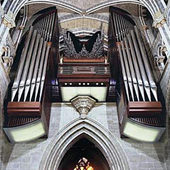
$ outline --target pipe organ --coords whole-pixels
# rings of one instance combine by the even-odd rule
[[[62,51],[60,51],[60,62],[58,66],[58,81],[60,88],[61,95],[62,101],[69,102],[77,96],[89,96],[95,98],[96,101],[103,102],[107,100],[107,93],[110,80],[110,70],[109,63],[105,62],[106,58],[104,55],[103,37],[101,30],[97,30],[91,37],[84,37],[83,41],[80,41],[79,37],[74,35],[71,31],[63,31],[64,35],[62,36],[64,40],[62,46],[64,46]]]
[[[122,41],[123,39],[124,38],[125,38],[128,32],[133,29],[134,23],[130,20],[128,20],[120,14],[116,12],[113,12],[111,16],[112,20],[114,35],[115,33],[116,42]]]
[[[54,30],[54,26],[56,21],[56,10],[48,11],[36,19],[30,28],[28,34],[25,39],[25,43],[21,55],[17,73],[11,88],[11,99],[8,103],[7,108],[7,112],[8,120],[5,125],[4,130],[11,142],[21,142],[30,141],[37,138],[47,135],[48,131],[50,111],[50,101],[49,80],[50,73],[49,68],[49,64],[51,47],[53,34]]]
[[[117,43],[117,47],[119,52],[121,69],[122,73],[122,86],[120,91],[120,97],[118,100],[118,108],[120,127],[121,132],[122,136],[126,136],[140,141],[151,142],[158,141],[164,132],[165,128],[163,117],[163,112],[162,105],[158,96],[158,92],[156,84],[153,77],[147,57],[147,53],[143,44],[141,36],[136,26],[132,30],[127,33],[125,37],[122,37],[121,41]]]
[[[127,12],[111,6],[108,34],[108,48],[104,48],[104,33],[101,27],[87,34],[79,30],[78,34],[72,30],[64,30],[60,29],[60,34],[56,8],[49,8],[38,13],[37,17],[34,21],[26,35],[23,35],[23,46],[17,71],[13,82],[9,88],[9,100],[6,106],[6,119],[4,127],[5,132],[11,142],[24,142],[33,140],[48,135],[51,102],[69,102],[83,110],[89,110],[93,107],[85,104],[91,101],[96,102],[113,102],[117,101],[118,114],[121,137],[129,137],[136,140],[147,142],[154,142],[159,140],[165,130],[164,117],[164,104],[159,87],[159,84],[155,82],[148,59],[148,55],[144,44],[142,40],[143,38],[135,23]]]

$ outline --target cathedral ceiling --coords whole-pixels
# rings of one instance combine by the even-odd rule
[[[59,20],[61,24],[61,28],[68,29],[74,31],[75,28],[88,29],[96,29],[100,28],[102,21],[103,25],[102,26],[105,33],[107,36],[107,32],[109,17],[109,7],[100,8],[96,11],[88,14],[79,14],[69,9],[62,7],[57,6],[58,12]],[[86,9],[89,9],[85,11],[90,11],[95,5],[99,5],[100,6],[99,4],[104,2],[104,0],[100,0],[98,1],[94,0],[90,1],[89,0],[85,1],[78,1],[73,0],[75,1],[67,1],[67,3],[78,6],[82,8],[82,11]],[[139,13],[139,6],[138,4],[126,3],[124,4],[116,4],[113,6],[124,10],[131,14],[132,16],[137,17],[138,17]],[[37,12],[45,8],[47,8],[52,6],[54,5],[41,3],[37,5],[33,4],[30,4],[28,7],[28,12],[29,18]]]
[[[119,8],[120,8],[126,11],[132,15],[133,16],[137,17],[139,14],[139,5],[135,4],[128,3],[124,4],[118,4],[113,6]],[[51,6],[52,6],[54,5],[47,4],[41,3],[43,4],[39,3],[41,4],[35,5],[33,4],[29,5],[29,14],[28,12],[29,17],[30,17],[37,12],[45,8],[47,8]],[[58,13],[61,15],[66,15],[71,13],[72,14],[76,13],[74,12],[73,11],[63,7],[58,7],[57,5]],[[96,13],[105,14],[109,12],[109,7],[105,7],[105,8],[100,9],[92,13]],[[90,8],[89,9],[90,11]]]

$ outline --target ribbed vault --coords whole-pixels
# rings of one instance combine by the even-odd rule
[[[103,127],[95,121],[88,118],[88,119],[83,120],[81,119],[77,119],[72,122],[65,127],[53,137],[46,150],[40,164],[39,170],[54,170],[58,169],[59,165],[67,151],[72,147],[72,145],[82,138],[85,138],[95,144],[102,153],[106,159],[109,165],[110,169],[111,170],[129,170],[128,162],[127,161],[123,151],[116,138],[109,132]]]
[[[104,1],[101,3],[99,2],[93,6],[89,7],[91,8],[85,9],[86,10],[80,8],[74,4],[72,4],[67,1],[68,2],[62,1],[50,0],[23,0],[21,1],[17,1],[13,3],[13,6],[15,7],[11,7],[12,12],[16,15],[20,10],[23,6],[33,4],[42,3],[49,4],[64,8],[69,9],[69,10],[79,14],[86,15],[93,13],[103,8],[105,8],[109,6],[113,6],[115,5],[127,3],[138,4],[146,7],[150,12],[152,16],[159,10],[157,3],[156,4],[155,0],[135,0],[112,0]]]

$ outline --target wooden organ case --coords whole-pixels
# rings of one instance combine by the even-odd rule
[[[9,90],[10,96],[6,109],[6,118],[4,128],[3,128],[10,141],[13,143],[18,142],[24,142],[31,141],[38,138],[48,135],[49,121],[50,117],[51,101],[51,79],[53,76],[53,66],[51,60],[53,60],[53,52],[52,50],[55,38],[56,38],[55,32],[57,21],[57,13],[56,8],[49,8],[41,13],[41,15],[38,15],[30,27],[25,36],[25,41],[23,46],[17,73]]]
[[[59,87],[61,94],[61,100],[65,102],[69,102],[70,101],[77,96],[89,96],[94,98],[98,101],[103,102],[107,100],[108,89],[110,82],[110,66],[104,54],[103,43],[103,39],[101,31],[98,31],[91,36],[86,42],[81,42],[72,32],[66,31],[62,31],[64,32],[62,36],[63,38],[63,44],[59,45],[64,48],[60,50],[60,61],[58,65],[58,71],[57,78]]]
[[[119,11],[115,8],[111,8],[110,23],[112,26],[112,34],[115,40],[115,46],[118,50],[117,58],[118,58],[120,64],[119,73],[119,77],[117,77],[117,90],[118,94],[117,99],[118,115],[119,119],[120,131],[122,137],[128,137],[139,141],[148,142],[154,142],[159,141],[162,135],[165,130],[165,125],[164,120],[165,116],[163,107],[162,106],[163,102],[160,101],[161,97],[157,93],[161,94],[160,90],[158,90],[157,85],[154,80],[150,65],[149,64],[147,52],[140,33],[138,29],[128,16],[122,11]]]

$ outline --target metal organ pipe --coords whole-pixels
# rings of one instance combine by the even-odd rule
[[[31,58],[34,44],[37,33],[37,31],[34,31],[32,39],[30,43],[29,51],[26,62],[25,63],[25,67],[24,67],[22,76],[19,86],[18,97],[18,101],[20,101],[20,99],[24,90],[25,83],[26,81],[29,68]]]
[[[131,74],[133,85],[138,102],[139,100],[139,93],[138,89],[137,80],[135,73],[135,68],[134,70],[133,62],[131,57],[130,48],[128,43],[127,38],[124,38],[125,46],[127,52],[128,58],[127,58],[129,62],[129,66]]]
[[[18,95],[18,101],[41,101],[44,86],[45,82],[46,71],[48,58],[51,45],[50,41],[51,41],[54,23],[55,21],[55,13],[52,13],[38,21],[37,22],[34,26],[31,26],[28,36],[27,35],[25,46],[22,53],[21,60],[19,67],[17,76],[15,79],[12,89],[12,94],[11,101],[16,100],[15,97],[17,93]]]
[[[117,41],[120,41],[119,36],[120,38],[120,34],[118,21],[117,14],[115,14],[114,18],[115,16],[115,30],[117,30]]]
[[[121,65],[123,77],[124,82],[125,86],[126,93],[128,101],[130,101],[129,93],[128,88],[127,79],[126,75],[125,68],[123,60],[123,54],[122,53],[120,44],[119,43],[118,48],[120,56]]]
[[[55,17],[55,13],[51,16],[53,17],[52,20],[51,28],[50,33],[50,40],[48,41],[51,41],[53,28],[54,27]]]
[[[43,67],[42,77],[41,81],[40,90],[39,101],[41,101],[41,99],[42,95],[45,82],[45,78],[47,65],[48,57],[49,55],[50,45],[51,44],[47,43],[47,48],[45,56],[45,59]]]
[[[115,31],[116,37],[116,41],[118,41],[118,34],[116,24],[117,26],[116,20],[116,16],[115,18],[114,12],[112,16],[113,22],[113,26]]]
[[[132,24],[128,21],[126,20],[122,17],[119,22],[119,26],[118,28],[120,33],[120,29],[121,29],[125,32],[121,33],[121,37],[119,35],[118,39],[124,37],[119,45],[118,43],[118,51],[119,51],[122,70],[126,94],[128,97],[128,101],[132,100],[133,101],[148,101],[146,100],[153,101],[158,101],[157,90],[157,88],[153,78],[150,66],[147,58],[147,54],[143,44],[141,36],[136,26],[132,28]],[[125,33],[129,31],[130,27],[132,29],[124,38]]]
[[[139,45],[142,56],[143,62],[145,63],[144,67],[145,65],[145,70],[146,70],[149,82],[151,89],[151,91],[156,101],[158,101],[157,92],[157,88],[155,82],[154,82],[150,67],[148,61],[146,52],[144,47],[143,45],[145,44],[142,44],[141,38],[138,31],[137,27],[135,25],[134,29],[135,27],[135,31]]]
[[[24,50],[21,55],[21,57],[18,71],[17,76],[14,81],[12,89],[12,96],[11,101],[13,101],[15,97],[18,90],[18,88],[22,74],[24,66],[24,65],[26,58],[27,53],[29,45],[33,30],[33,27],[31,27],[27,38]]]
[[[35,91],[35,85],[38,74],[38,68],[40,61],[41,54],[44,41],[43,37],[42,39],[41,37],[40,42],[38,49],[38,53],[36,57],[36,61],[33,75],[31,83],[30,98],[30,102],[32,100],[34,89]]]
[[[127,77],[128,84],[129,86],[130,92],[132,99],[133,102],[134,100],[134,96],[133,92],[132,81],[130,73],[129,66],[127,59],[127,57],[125,49],[124,43],[122,40],[121,42],[123,53],[123,58],[125,65],[125,70]]]
[[[132,59],[134,66],[137,79],[138,85],[140,91],[141,97],[142,95],[142,100],[145,101],[144,89],[142,80],[141,76],[137,62],[136,56],[134,48],[131,37],[130,33],[129,35],[128,33],[127,38],[129,43],[132,56]]]
[[[47,33],[46,32],[47,39],[45,40],[50,41],[50,29],[52,26],[52,14],[50,15],[48,21],[49,19],[47,30],[46,29]]]
[[[134,31],[132,30],[131,29],[131,33],[135,48],[136,54],[137,54],[137,58],[139,66],[140,71],[141,73],[144,86],[144,88],[148,97],[149,101],[151,101],[151,95],[149,83],[147,78],[143,63],[139,49],[135,35]]]
[[[130,30],[133,26],[133,24],[132,24],[123,17],[123,16],[116,13],[114,13],[112,14],[113,20],[113,24],[116,36],[116,41],[119,42],[123,40],[124,37],[125,39],[127,32],[131,31]]]
[[[39,39],[40,41],[40,36],[38,33],[37,37],[34,50],[33,49],[33,54],[32,59],[30,65],[30,67],[27,79],[25,86],[24,101],[26,101],[26,97],[27,98],[31,83],[32,76],[34,71],[34,69],[36,58],[37,53],[38,49]]]
[[[120,38],[119,36],[120,40],[121,42],[123,38],[122,35],[122,30],[123,30],[121,21],[122,17],[119,15],[117,15],[118,19],[119,27],[119,34]]]
[[[43,50],[41,56],[40,65],[38,71],[38,76],[36,80],[36,86],[35,93],[35,97],[34,99],[36,102],[38,94],[39,90],[40,84],[42,73],[43,66],[45,53],[46,49],[46,46],[47,42],[45,41],[46,42],[42,42],[44,43],[43,48]]]

